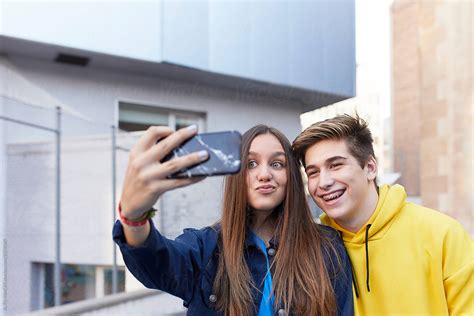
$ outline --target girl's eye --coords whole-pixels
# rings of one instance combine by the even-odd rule
[[[252,169],[256,167],[257,165],[256,161],[252,160],[250,161],[249,161],[247,165],[248,169]]]
[[[276,169],[279,169],[284,167],[284,164],[282,162],[276,161],[274,162],[272,162],[271,166]]]
[[[341,163],[333,163],[335,164],[331,164],[330,167],[332,169],[336,168],[342,165]]]

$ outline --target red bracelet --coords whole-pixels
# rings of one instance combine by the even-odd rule
[[[157,210],[153,208],[144,213],[142,217],[136,220],[131,220],[123,216],[121,208],[121,204],[120,201],[118,206],[119,216],[122,223],[128,226],[134,226],[132,227],[142,226],[146,224],[150,218],[152,218]]]

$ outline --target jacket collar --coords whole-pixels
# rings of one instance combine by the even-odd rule
[[[253,239],[251,234],[251,230],[249,226],[247,226],[246,229],[246,236],[245,243],[244,245],[246,249],[250,247],[257,247],[257,246]],[[279,243],[278,239],[275,235],[270,241],[270,247],[276,249],[277,249]],[[214,230],[219,234],[222,228],[220,223],[217,223],[212,226]]]
[[[257,245],[252,237],[252,232],[249,226],[247,226],[246,229],[246,234],[245,247],[246,249],[250,247],[258,247],[258,245]],[[274,236],[269,242],[271,248],[276,249],[278,246],[278,239]]]

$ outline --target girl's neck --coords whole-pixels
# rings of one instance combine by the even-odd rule
[[[267,211],[258,210],[254,210],[251,228],[254,233],[264,241],[266,246],[269,247],[269,241],[273,238],[274,232],[274,221],[271,215],[272,215],[273,210]]]

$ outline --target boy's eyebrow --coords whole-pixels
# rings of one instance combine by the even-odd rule
[[[335,162],[333,161],[341,160],[345,160],[348,158],[341,156],[334,156],[329,158],[324,161],[324,164],[329,164]],[[305,170],[317,168],[315,165],[307,165],[305,169]]]
[[[307,171],[309,169],[316,169],[318,168],[314,165],[306,165],[305,167],[305,171]]]
[[[327,164],[331,163],[337,160],[345,160],[348,158],[341,156],[334,156],[329,158],[324,162]]]

